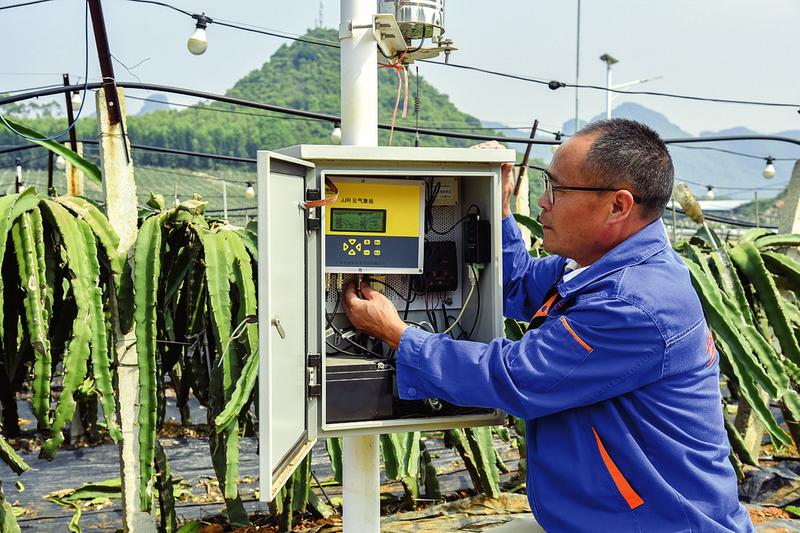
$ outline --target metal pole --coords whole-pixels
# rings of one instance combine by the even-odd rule
[[[673,244],[677,241],[677,220],[676,203],[673,197],[672,204],[672,236],[673,236],[672,240]]]
[[[74,122],[74,112],[70,92],[66,91],[64,94],[66,103],[67,120],[67,124],[70,125]],[[77,153],[77,144],[76,127],[74,127],[69,130],[70,147],[72,151]],[[69,73],[65,73],[62,75],[64,86],[69,86],[70,82]]]
[[[378,4],[373,0],[340,0],[341,88],[341,113],[342,145],[378,146],[377,72],[377,48],[371,28]],[[378,435],[360,436],[344,437],[342,453],[343,467],[343,533],[378,533],[380,529],[380,466]]]
[[[609,90],[611,87],[611,81],[612,77],[611,68],[611,62],[607,60],[606,65],[607,65],[606,80],[606,118],[609,119],[611,118],[611,114],[612,94]]]
[[[223,201],[223,217],[226,222],[228,221],[228,214],[227,191],[227,182],[223,181],[222,183]]]
[[[578,85],[579,83],[580,47],[580,30],[581,8],[581,0],[577,0],[577,17],[576,40],[576,69],[575,84]],[[575,107],[574,130],[576,134],[579,129],[579,90],[577,86],[575,89]]]
[[[758,191],[754,190],[755,215],[755,217],[756,228],[760,228],[759,213],[759,208]]]
[[[377,95],[377,47],[371,28],[378,4],[372,0],[341,0],[340,44],[341,48],[341,115],[342,145],[378,146],[377,126],[378,118]]]
[[[101,2],[100,0],[88,0],[91,17],[102,77],[102,82],[108,109],[109,122],[113,126],[120,122],[121,118],[118,95],[116,90],[112,59],[106,30]]]
[[[22,181],[22,159],[18,157],[15,160],[16,167],[15,178],[15,192],[19,194],[20,190]]]
[[[52,151],[48,151],[48,172],[47,193],[52,196],[54,196],[53,189],[53,183],[54,163],[55,155]]]

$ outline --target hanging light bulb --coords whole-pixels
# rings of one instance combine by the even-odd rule
[[[77,91],[73,91],[71,95],[71,102],[74,110],[75,109],[80,108],[82,101],[81,94]]]
[[[199,15],[192,15],[192,17],[197,20],[195,32],[188,38],[187,46],[190,52],[194,55],[201,55],[207,50],[208,44],[206,36],[206,29],[208,24],[213,22],[212,18],[207,17],[203,14]]]
[[[709,185],[707,187],[707,191],[705,195],[705,199],[708,200],[714,200],[715,198],[715,192],[713,186]]]
[[[555,153],[558,149],[560,145],[558,144],[555,144],[551,145],[551,153],[555,154]],[[555,141],[561,141],[562,139],[562,133],[558,131],[555,135]]]
[[[60,155],[58,155],[55,161],[55,165],[59,170],[63,170],[64,169],[66,164],[65,161],[64,157]]]
[[[341,122],[336,122],[330,136],[330,139],[333,144],[341,144],[342,139]]]
[[[245,197],[248,198],[253,198],[256,196],[256,192],[251,182],[247,181],[247,188],[245,192]]]
[[[769,155],[766,159],[767,164],[762,173],[763,177],[767,179],[771,179],[775,176],[776,172],[774,165],[774,158]]]

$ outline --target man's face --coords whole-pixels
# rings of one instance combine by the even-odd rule
[[[545,191],[537,202],[542,209],[539,219],[543,226],[543,247],[550,253],[573,259],[581,266],[587,266],[603,255],[608,248],[607,221],[612,205],[613,192],[577,191],[556,191],[554,193],[554,202],[550,203]],[[573,137],[557,150],[549,168],[554,186],[593,187],[600,186],[583,173],[583,163],[594,139],[592,135]]]

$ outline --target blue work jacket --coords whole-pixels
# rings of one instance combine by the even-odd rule
[[[661,220],[652,223],[611,250],[584,271],[559,282],[566,260],[556,255],[536,260],[528,254],[512,216],[503,220],[503,269],[504,315],[527,322],[542,305],[548,290],[556,283],[561,299],[546,311],[546,320],[516,343],[500,337],[487,344],[453,339],[410,327],[403,334],[397,353],[397,384],[401,399],[440,398],[459,405],[496,408],[527,420],[527,493],[535,518],[548,533],[573,532],[753,532],[749,516],[738,500],[735,473],[729,461],[729,448],[723,420],[717,352],[686,267],[670,247]]]

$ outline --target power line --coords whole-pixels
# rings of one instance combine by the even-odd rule
[[[214,181],[230,183],[238,185],[245,185],[250,182],[254,182],[256,179],[242,180],[238,180],[222,178],[216,176],[193,174],[195,173],[177,171],[165,169],[148,165],[138,165],[138,167],[161,173],[170,174],[185,177],[199,178]]]
[[[242,115],[273,119],[307,121],[311,122],[321,120],[317,119],[268,115],[259,113],[255,113],[218,108],[199,105],[188,104],[169,102],[165,102],[148,98],[137,97],[130,95],[126,95],[126,98],[148,102],[152,102],[163,105],[171,106],[175,106],[204,111],[228,113]]]
[[[677,147],[685,149],[704,150],[714,151],[743,157],[764,160],[769,159],[766,157],[730,150],[715,147],[693,146],[676,145]],[[775,161],[796,161],[798,158],[784,158],[768,157]]]
[[[64,86],[62,84],[51,84],[47,85],[42,86],[19,89],[4,91],[0,94],[11,94],[27,92],[35,90],[45,89]]]
[[[4,6],[0,6],[0,10],[4,10],[21,7],[37,4],[54,1],[55,0],[34,0],[32,1]]]
[[[787,185],[787,182],[780,182],[773,184],[773,187],[745,187],[723,186],[718,186],[694,181],[687,179],[681,178],[678,180],[692,185],[704,187],[712,187],[715,189],[726,190],[743,191],[766,190],[773,190],[782,191],[786,187],[776,187],[779,185]]]
[[[339,48],[339,45],[327,41],[317,40],[301,37],[296,37],[289,35],[252,27],[248,27],[225,21],[208,16],[208,22],[217,25],[228,27],[245,31],[267,35],[275,37],[282,38],[305,43],[334,48]],[[151,4],[165,7],[184,14],[190,17],[195,18],[194,14],[166,3],[153,0],[126,0],[131,2]]]
[[[257,102],[184,88],[136,82],[115,82],[118,87],[179,94],[228,103],[290,115],[303,117],[335,123],[342,121],[338,115],[309,111]],[[518,144],[553,145],[561,144],[560,140],[531,139],[527,137],[508,137],[459,132],[395,125],[395,131],[443,137],[483,141],[494,140]],[[773,135],[730,135],[728,136],[715,136],[663,139],[666,144],[696,143],[751,140],[768,140],[788,143],[800,146],[800,139]],[[82,85],[70,85],[0,98],[0,105],[42,96],[47,96],[80,89]],[[99,83],[90,83],[85,85],[88,89],[99,89],[103,85]],[[390,124],[378,123],[377,128],[391,130]]]
[[[547,86],[552,90],[563,88],[589,89],[626,95],[640,95],[708,102],[760,106],[800,108],[800,103],[773,102],[750,100],[705,97],[653,91],[629,91],[588,84],[575,84],[542,78],[501,72],[484,68],[447,62],[427,60],[417,60],[425,63],[484,73],[509,79],[513,79]],[[245,31],[263,34],[305,43],[333,48],[340,48],[339,44],[330,41],[310,39],[305,37],[297,37],[238,24],[214,19],[209,16],[211,23]],[[171,5],[167,3],[154,0],[127,0],[132,2],[153,4],[168,8],[184,14],[195,19],[194,14]]]
[[[86,96],[88,88],[89,48],[89,4],[87,0],[85,3],[84,23],[85,27],[84,35],[85,39],[85,68],[83,92],[79,109],[71,124],[65,129],[55,135],[39,139],[29,136],[18,131],[8,123],[4,116],[0,113],[0,121],[15,134],[29,140],[40,141],[48,141],[58,139],[73,129],[77,123],[85,106]],[[50,0],[38,0],[25,4],[19,4],[15,6],[6,6],[6,8],[11,7],[15,7],[48,1]]]

